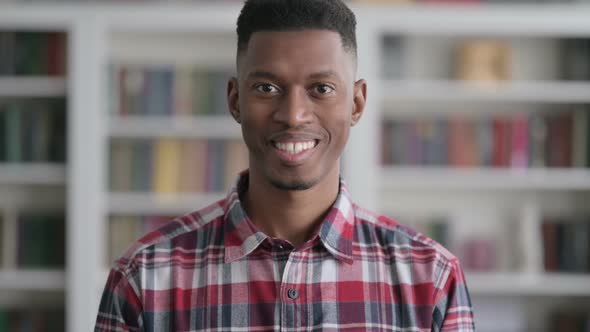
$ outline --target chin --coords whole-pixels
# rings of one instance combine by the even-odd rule
[[[319,181],[306,181],[302,179],[295,179],[291,180],[281,179],[272,179],[271,182],[274,187],[281,190],[298,191],[308,190],[314,186]]]

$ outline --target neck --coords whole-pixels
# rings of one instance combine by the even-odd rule
[[[339,170],[335,170],[311,188],[304,190],[284,190],[277,188],[256,172],[250,172],[248,189],[244,196],[244,207],[249,217],[256,226],[268,236],[279,238],[290,241],[294,246],[298,246],[308,240],[321,223],[336,199],[339,189]]]

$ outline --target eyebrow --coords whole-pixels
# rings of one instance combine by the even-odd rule
[[[246,79],[260,78],[264,78],[272,80],[279,80],[278,76],[271,72],[262,70],[256,70],[251,72],[247,75]],[[322,79],[334,77],[340,77],[335,71],[331,70],[326,70],[324,71],[317,72],[310,75],[309,76],[310,79]]]
[[[270,72],[262,70],[256,70],[249,73],[246,78],[247,80],[255,78],[265,78],[273,80],[277,80],[278,78],[278,76]]]
[[[321,71],[310,75],[309,78],[314,79],[330,78],[334,77],[335,78],[339,77],[339,76],[335,71],[331,70],[324,70],[326,71]]]

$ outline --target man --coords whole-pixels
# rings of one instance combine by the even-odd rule
[[[244,140],[249,150],[249,170],[241,174],[234,189],[221,201],[177,219],[161,229],[142,238],[113,266],[101,303],[95,331],[273,331],[342,330],[347,331],[474,331],[472,311],[461,268],[456,258],[435,242],[385,217],[355,206],[340,177],[340,157],[352,127],[359,121],[364,110],[367,87],[365,80],[356,80],[355,15],[339,0],[248,0],[238,19],[237,77],[230,80],[227,91],[230,113],[241,126]]]

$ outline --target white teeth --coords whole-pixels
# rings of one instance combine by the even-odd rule
[[[279,149],[280,150],[287,152],[291,154],[297,154],[303,151],[313,148],[316,144],[312,141],[308,141],[304,142],[300,142],[292,143],[294,142],[280,143],[275,143],[275,147]]]

